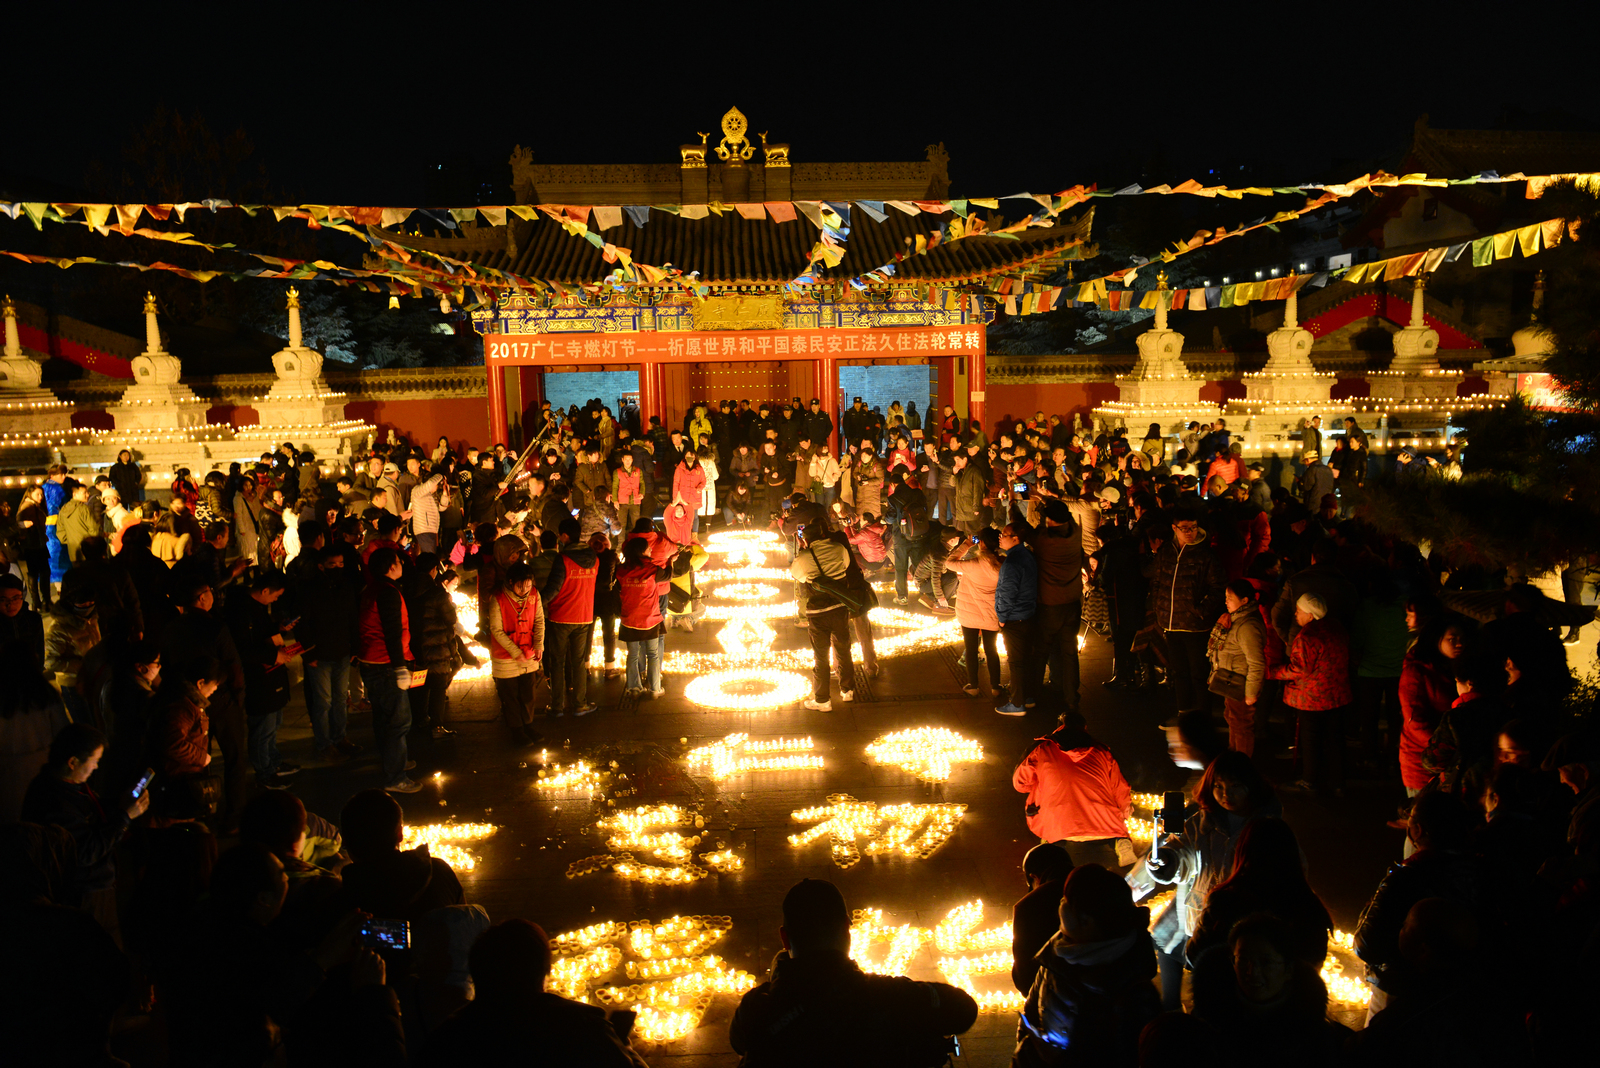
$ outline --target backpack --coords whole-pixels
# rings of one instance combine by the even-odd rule
[[[928,533],[930,524],[925,499],[920,492],[904,488],[895,494],[895,499],[899,506],[900,515],[899,524],[899,533],[908,540],[917,540]]]

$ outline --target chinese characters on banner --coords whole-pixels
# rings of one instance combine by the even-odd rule
[[[927,357],[983,354],[985,344],[984,329],[976,324],[968,326],[676,332],[488,335],[484,336],[486,361],[503,365],[531,365],[594,362],[694,362],[710,360],[753,361],[824,358],[845,360],[864,357]]]

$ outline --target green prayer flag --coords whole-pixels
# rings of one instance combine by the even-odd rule
[[[1494,263],[1493,235],[1472,241],[1472,262],[1475,267],[1488,265]]]

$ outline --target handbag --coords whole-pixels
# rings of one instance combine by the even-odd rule
[[[1232,670],[1219,668],[1213,670],[1209,678],[1208,685],[1209,691],[1224,697],[1240,701],[1246,700],[1246,675]]]

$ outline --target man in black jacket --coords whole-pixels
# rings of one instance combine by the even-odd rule
[[[910,474],[902,471],[896,484],[892,485],[884,511],[884,517],[893,530],[896,604],[903,607],[908,604],[908,573],[919,563],[924,551],[924,539],[929,530],[929,517],[924,496],[912,483]]]
[[[150,526],[141,524],[125,529],[121,539],[121,550],[112,558],[112,568],[126,573],[137,595],[139,608],[139,626],[142,636],[158,638],[175,613],[169,594],[172,572],[151,550],[152,535]]]
[[[499,481],[494,455],[486,452],[480,455],[478,465],[472,469],[469,482],[466,487],[467,495],[467,511],[470,522],[474,527],[482,523],[493,522],[495,503],[499,490]]]
[[[160,647],[164,663],[184,664],[200,656],[214,657],[222,664],[224,678],[207,705],[210,735],[221,749],[224,792],[219,826],[225,831],[235,827],[244,802],[246,768],[248,761],[248,732],[244,706],[245,684],[243,668],[228,625],[213,611],[214,597],[210,585],[201,583],[173,595],[179,614],[169,621],[161,633]]]
[[[340,812],[340,825],[343,842],[353,861],[340,872],[347,904],[379,918],[414,921],[436,909],[466,903],[460,882],[448,862],[430,855],[426,844],[406,851],[400,848],[404,837],[404,814],[398,802],[386,790],[370,789],[355,794]]]
[[[331,763],[342,763],[362,751],[360,746],[346,739],[350,664],[359,598],[359,572],[348,572],[345,553],[338,547],[328,547],[316,555],[314,570],[307,572],[299,592],[303,613],[295,633],[303,645],[304,693],[317,756]]]
[[[805,428],[805,420],[793,407],[785,407],[773,424],[777,427],[780,450],[786,453],[794,451]]]
[[[281,760],[275,741],[289,695],[288,673],[284,666],[292,659],[282,625],[273,619],[272,606],[283,596],[287,585],[280,571],[263,571],[257,575],[247,592],[230,600],[223,610],[242,663],[245,682],[245,708],[248,720],[250,758],[259,784],[270,789],[285,788],[299,766]]]
[[[26,606],[24,584],[15,574],[0,575],[0,649],[16,642],[24,646],[34,658],[35,667],[41,667],[43,662],[43,619],[40,613]]]
[[[431,1038],[420,1063],[428,1068],[462,1065],[506,1065],[527,1061],[530,1050],[537,1050],[540,1063],[555,1065],[582,1065],[586,1068],[645,1068],[645,1063],[615,1030],[604,1008],[569,1000],[544,989],[553,963],[548,939],[542,929],[525,919],[509,919],[488,929],[473,943],[468,960],[476,996],[441,1025]]]
[[[805,417],[808,431],[812,442],[819,448],[830,442],[833,431],[833,421],[819,398],[812,398],[809,412]]]
[[[1017,990],[1025,996],[1029,993],[1040,965],[1035,958],[1060,928],[1059,910],[1067,877],[1073,869],[1073,861],[1064,849],[1053,843],[1045,842],[1030,849],[1023,859],[1023,870],[1029,892],[1016,902],[1013,909],[1012,980]]]
[[[132,822],[146,811],[150,802],[148,790],[120,805],[103,801],[87,783],[105,755],[106,739],[100,731],[86,724],[72,723],[63,728],[52,741],[47,762],[29,785],[21,810],[22,822],[59,825],[71,835],[77,850],[74,883],[83,906],[115,937],[117,929],[114,850]]]
[[[859,446],[869,414],[860,396],[854,398],[852,406],[843,413],[840,421],[841,443],[841,452],[847,452],[851,446]]]
[[[1208,532],[1202,528],[1200,510],[1193,505],[1173,510],[1170,517],[1172,536],[1146,563],[1154,620],[1166,642],[1168,671],[1177,714],[1206,707],[1208,667],[1206,652],[1207,637],[1221,612],[1221,597],[1227,574],[1213,550]]]
[[[839,889],[828,881],[805,879],[785,895],[780,935],[784,948],[774,960],[771,978],[743,996],[729,1030],[730,1045],[742,1056],[741,1068],[813,1065],[923,1068],[944,1063],[952,1049],[947,1036],[964,1033],[976,1022],[978,1007],[972,996],[951,985],[864,973],[849,956],[851,918]]]

